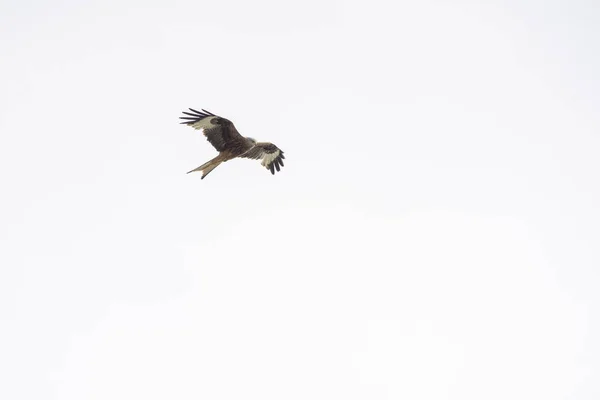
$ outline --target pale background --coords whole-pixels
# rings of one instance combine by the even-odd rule
[[[0,399],[456,399],[600,399],[600,158],[600,7],[597,1],[301,1],[2,1],[0,5],[0,315]],[[184,173],[216,155],[199,133],[177,123],[181,110],[201,107],[233,120],[242,134],[275,143],[286,152],[286,167],[273,177],[255,161],[237,160],[222,165],[204,180]]]

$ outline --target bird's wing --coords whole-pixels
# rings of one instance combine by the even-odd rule
[[[183,111],[185,115],[179,118],[185,120],[180,124],[185,124],[197,130],[202,130],[207,139],[217,151],[221,152],[226,150],[236,155],[238,155],[248,150],[251,146],[250,142],[239,134],[232,122],[224,118],[217,116],[206,110],[199,111],[190,108],[190,112]],[[213,118],[218,118],[221,124],[214,124],[211,122]]]
[[[268,169],[274,174],[275,170],[280,171],[280,167],[284,167],[283,159],[285,159],[284,152],[272,143],[264,142],[259,142],[239,157],[254,159],[262,159],[261,164]]]

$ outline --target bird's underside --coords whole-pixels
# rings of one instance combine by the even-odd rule
[[[261,164],[274,174],[284,165],[283,160],[284,158],[283,151],[273,144],[266,142],[257,142],[251,138],[244,137],[240,135],[231,121],[213,114],[203,109],[199,111],[189,108],[190,112],[183,111],[184,116],[179,118],[185,120],[181,122],[203,132],[207,139],[219,153],[216,157],[204,164],[188,172],[202,171],[202,175],[201,180],[205,177],[220,164],[227,161],[238,157],[261,160]]]

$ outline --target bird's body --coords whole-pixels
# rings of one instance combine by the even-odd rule
[[[274,175],[275,170],[280,171],[280,167],[282,167],[284,158],[283,151],[273,144],[266,142],[258,142],[251,138],[241,136],[236,129],[232,122],[226,119],[215,115],[203,109],[202,112],[190,108],[190,112],[182,112],[186,115],[179,118],[186,120],[181,124],[186,124],[198,130],[202,130],[207,139],[219,153],[215,158],[200,166],[188,172],[202,171],[202,175],[201,180],[205,177],[220,164],[227,161],[238,157],[262,160],[261,164],[271,171]]]

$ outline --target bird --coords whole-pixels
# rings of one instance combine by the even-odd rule
[[[180,124],[185,124],[197,130],[201,130],[206,138],[219,153],[216,157],[187,173],[202,171],[201,179],[203,179],[218,166],[222,163],[235,158],[245,158],[261,160],[261,164],[274,175],[276,169],[279,173],[281,166],[283,168],[284,152],[274,144],[267,142],[257,142],[254,138],[248,137],[244,137],[238,132],[233,123],[229,120],[214,114],[206,110],[198,111],[189,107],[189,112],[183,111],[184,116],[178,118],[185,120]]]

